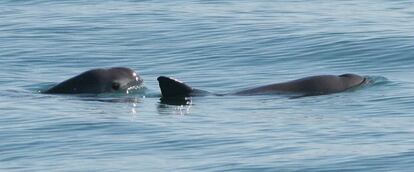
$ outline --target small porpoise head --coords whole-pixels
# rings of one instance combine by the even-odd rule
[[[338,76],[340,78],[341,78],[343,83],[346,88],[351,88],[362,85],[363,84],[366,82],[366,78],[365,77],[354,74],[343,74]]]
[[[93,94],[113,92],[122,91],[127,90],[134,87],[138,87],[144,82],[135,71],[129,68],[123,67],[113,67],[115,68],[104,69],[100,68],[87,71],[67,80],[62,82],[46,91],[43,93],[58,94]]]

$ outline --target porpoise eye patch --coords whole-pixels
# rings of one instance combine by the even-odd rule
[[[112,89],[115,90],[119,90],[120,88],[120,84],[115,82],[113,83],[112,84]]]

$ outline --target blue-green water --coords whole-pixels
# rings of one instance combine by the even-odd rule
[[[414,102],[414,3],[410,1],[372,0],[328,1],[317,0],[279,1],[218,0],[212,1],[181,0],[173,1],[91,1],[69,0],[60,1],[42,0],[24,1],[4,0],[0,5],[0,171],[340,171],[411,171],[414,167],[414,115],[412,111]],[[156,77],[162,75],[177,77],[195,87],[215,92],[224,92],[320,74],[337,74],[354,73],[370,77],[375,83],[363,88],[343,93],[294,99],[278,95],[249,96],[195,97],[189,105],[167,105],[160,102]],[[118,94],[91,96],[49,95],[38,93],[43,89],[92,68],[126,66],[138,71],[145,81],[145,90],[129,94]]]

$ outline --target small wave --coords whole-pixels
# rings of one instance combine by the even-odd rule
[[[376,86],[386,85],[392,83],[389,79],[383,76],[364,76],[367,80],[366,84],[363,85],[363,87],[367,87]]]

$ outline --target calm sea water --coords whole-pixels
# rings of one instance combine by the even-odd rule
[[[0,2],[0,171],[232,171],[411,171],[414,167],[414,80],[414,5],[412,1],[371,0],[327,1],[318,0],[276,1],[221,0],[207,1],[196,0],[154,1],[125,0],[119,1],[41,0],[25,1],[5,0]],[[343,93],[294,99],[277,95],[251,96],[195,97],[188,105],[171,105],[160,103],[156,77],[162,75],[173,76],[199,88],[220,93],[319,74],[337,74],[356,73],[371,78],[373,83],[363,88]],[[145,89],[129,94],[106,94],[94,96],[48,95],[38,92],[91,68],[125,66],[136,70],[145,79]]]

